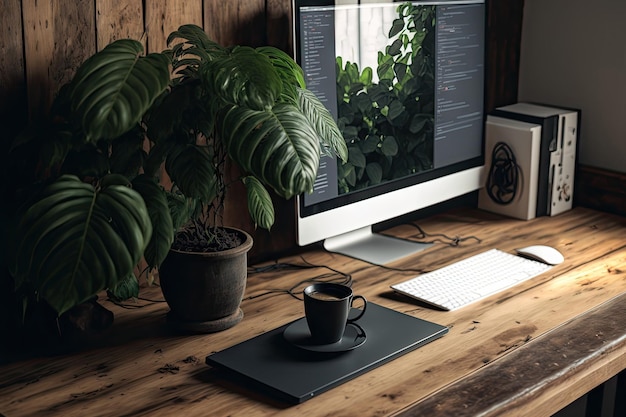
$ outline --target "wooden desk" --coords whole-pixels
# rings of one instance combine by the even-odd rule
[[[450,332],[442,338],[371,371],[298,406],[285,407],[224,383],[204,361],[204,357],[303,316],[301,302],[285,294],[261,296],[243,301],[244,320],[232,329],[212,335],[176,335],[165,326],[166,304],[144,302],[140,309],[124,309],[108,304],[116,312],[116,321],[99,346],[72,355],[25,360],[0,368],[0,412],[8,417],[43,415],[82,416],[198,415],[205,416],[325,416],[441,416],[510,415],[548,416],[626,368],[626,219],[582,208],[578,208],[553,218],[544,217],[527,222],[499,217],[479,211],[457,211],[418,221],[424,231],[462,237],[476,235],[482,242],[466,241],[456,248],[439,243],[425,252],[394,263],[392,267],[432,269],[493,247],[508,251],[525,244],[540,243],[556,246],[567,261],[527,283],[454,312],[437,311],[417,305],[390,293],[389,285],[415,275],[382,268],[316,249],[304,252],[302,257],[311,264],[327,265],[353,275],[355,289],[376,303],[450,327]],[[327,272],[321,269],[252,274],[246,296],[262,294],[266,289],[287,289],[304,279]],[[405,224],[388,232],[409,238],[417,230]],[[147,298],[161,298],[158,287],[142,292]],[[296,255],[279,261],[303,263]]]

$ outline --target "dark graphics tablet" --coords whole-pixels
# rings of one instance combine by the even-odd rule
[[[358,326],[348,325],[343,341],[332,346],[310,346],[302,336],[302,332],[309,330],[303,318],[206,357],[206,364],[225,371],[246,388],[291,404],[300,403],[440,337],[449,332],[447,327],[413,317],[370,302],[364,316],[357,322]]]

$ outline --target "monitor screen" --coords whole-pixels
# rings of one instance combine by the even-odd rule
[[[349,157],[345,163],[328,156],[322,157],[313,192],[298,197],[297,235],[300,246],[323,240],[327,249],[381,264],[390,262],[422,248],[417,245],[372,233],[372,225],[475,191],[481,186],[483,166],[485,5],[484,0],[419,1],[407,2],[351,0],[293,0],[295,57],[303,69],[308,89],[315,93],[333,115],[348,145]]]

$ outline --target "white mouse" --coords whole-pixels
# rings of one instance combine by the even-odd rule
[[[531,258],[538,261],[551,265],[556,265],[562,263],[564,259],[563,255],[556,249],[552,247],[544,245],[534,245],[521,248],[515,250],[520,255]]]

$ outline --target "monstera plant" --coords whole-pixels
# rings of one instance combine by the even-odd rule
[[[201,242],[206,246],[228,249],[228,243],[215,244],[223,234],[220,222],[226,188],[235,180],[245,185],[250,216],[259,227],[269,228],[275,220],[269,188],[285,199],[312,189],[322,151],[347,158],[347,147],[331,115],[306,87],[300,67],[286,53],[271,47],[224,47],[209,39],[200,27],[185,24],[169,36],[167,51],[144,56],[140,42],[127,39],[116,41],[88,59],[59,94],[46,121],[26,130],[15,142],[13,155],[28,181],[16,188],[16,222],[10,237],[15,242],[9,265],[18,293],[29,299],[43,300],[60,314],[106,289],[112,297],[124,298],[137,294],[137,264],[145,265],[145,270],[159,269],[175,240],[184,246]]]
[[[337,155],[345,161],[347,154],[346,145],[331,115],[314,94],[306,89],[302,70],[289,56],[276,48],[236,46],[226,48],[209,39],[202,29],[193,25],[184,25],[170,35],[168,42],[173,71],[172,87],[158,101],[146,118],[147,134],[153,146],[145,167],[148,175],[154,175],[163,164],[171,182],[171,203],[192,211],[191,220],[178,227],[173,247],[159,270],[161,287],[171,310],[169,318],[181,327],[198,331],[218,331],[229,327],[241,320],[242,314],[238,307],[245,289],[246,269],[245,253],[236,248],[238,242],[252,244],[244,231],[223,227],[221,220],[225,192],[229,185],[239,181],[245,185],[249,215],[257,226],[268,229],[274,224],[274,210],[268,186],[280,197],[288,199],[298,194],[311,191],[316,177],[321,153]],[[176,216],[175,225],[179,226],[178,220],[187,216]],[[213,255],[216,251],[224,256]]]

